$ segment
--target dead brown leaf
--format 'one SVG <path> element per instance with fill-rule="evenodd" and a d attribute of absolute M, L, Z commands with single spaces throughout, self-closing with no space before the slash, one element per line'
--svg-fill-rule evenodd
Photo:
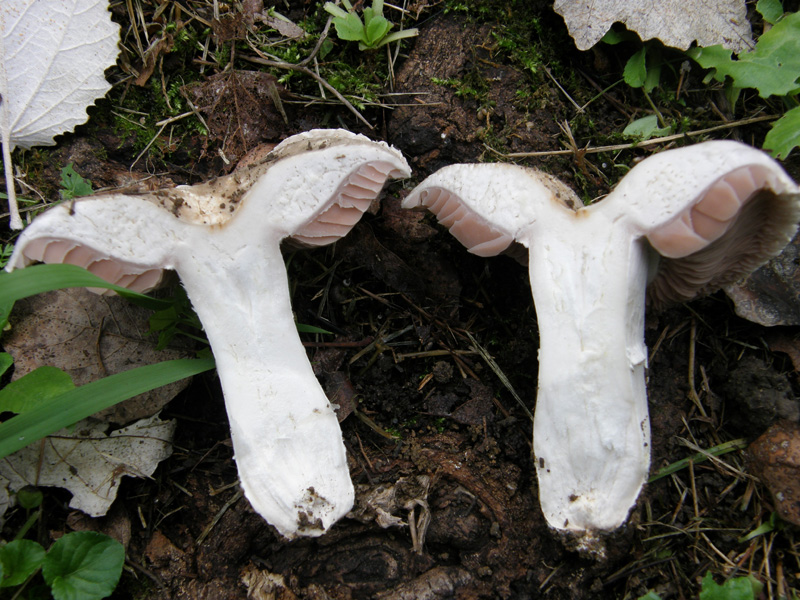
<path fill-rule="evenodd" d="M 67 289 L 42 294 L 18 301 L 11 316 L 11 330 L 4 339 L 4 349 L 14 357 L 14 378 L 18 378 L 43 365 L 55 366 L 67 372 L 77 386 L 136 367 L 192 355 L 188 350 L 175 349 L 155 350 L 156 338 L 148 335 L 150 311 L 136 306 L 119 297 L 102 297 L 83 289 Z M 153 415 L 189 384 L 183 380 L 135 397 L 98 414 L 110 422 L 124 424 Z"/>

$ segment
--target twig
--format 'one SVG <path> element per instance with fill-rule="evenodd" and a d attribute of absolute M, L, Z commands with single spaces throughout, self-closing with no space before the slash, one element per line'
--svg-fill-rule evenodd
<path fill-rule="evenodd" d="M 651 146 L 677 140 L 688 137 L 694 137 L 721 130 L 728 129 L 760 122 L 778 119 L 779 115 L 764 115 L 727 123 L 708 128 L 657 138 L 635 143 L 583 148 L 580 152 L 589 153 L 614 152 Z M 485 144 L 484 145 L 488 150 L 503 158 L 522 158 L 567 155 L 574 154 L 574 150 L 561 150 L 513 153 L 502 153 Z"/>

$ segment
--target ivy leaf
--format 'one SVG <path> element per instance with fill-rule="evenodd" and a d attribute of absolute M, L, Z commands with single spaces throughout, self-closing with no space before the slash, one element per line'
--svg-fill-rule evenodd
<path fill-rule="evenodd" d="M 763 148 L 770 151 L 773 157 L 783 160 L 786 159 L 793 148 L 800 146 L 800 107 L 795 107 L 783 115 L 779 120 L 775 122 L 765 138 Z"/>
<path fill-rule="evenodd" d="M 761 97 L 766 98 L 772 95 L 785 96 L 797 91 L 800 86 L 798 79 L 800 75 L 800 13 L 793 13 L 780 20 L 777 24 L 759 38 L 755 50 L 738 54 L 738 60 L 732 60 L 730 51 L 718 46 L 691 49 L 687 53 L 699 63 L 703 68 L 714 69 L 713 77 L 719 81 L 724 82 L 726 77 L 730 77 L 735 87 L 757 89 Z"/>
<path fill-rule="evenodd" d="M 112 22 L 107 0 L 62 0 L 58 2 L 46 2 L 34 0 L 3 0 L 0 15 L 0 135 L 3 147 L 3 158 L 12 228 L 21 229 L 22 223 L 16 205 L 11 163 L 11 153 L 15 147 L 28 148 L 39 145 L 54 145 L 54 136 L 70 131 L 87 120 L 86 109 L 112 87 L 105 79 L 104 70 L 114 64 L 118 55 L 119 25 Z"/>

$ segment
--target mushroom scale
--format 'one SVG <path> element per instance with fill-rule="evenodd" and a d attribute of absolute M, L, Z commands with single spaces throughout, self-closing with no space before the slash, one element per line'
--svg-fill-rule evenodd
<path fill-rule="evenodd" d="M 176 270 L 210 341 L 222 386 L 241 485 L 254 508 L 285 537 L 319 536 L 351 509 L 354 494 L 339 424 L 332 407 L 315 376 L 295 327 L 281 242 L 295 234 L 315 245 L 329 243 L 346 234 L 382 189 L 387 178 L 406 177 L 411 173 L 403 155 L 386 144 L 341 130 L 315 130 L 288 138 L 261 162 L 208 183 L 173 188 L 140 195 L 118 194 L 97 195 L 76 202 L 72 208 L 62 204 L 42 214 L 21 234 L 7 269 L 21 268 L 35 261 L 72 262 L 119 283 L 143 290 L 156 284 L 163 270 Z"/>
<path fill-rule="evenodd" d="M 404 208 L 428 208 L 472 252 L 488 257 L 507 247 L 511 239 L 527 248 L 531 287 L 540 335 L 538 389 L 534 419 L 534 450 L 542 511 L 551 527 L 592 537 L 596 531 L 612 530 L 623 524 L 647 477 L 649 466 L 649 424 L 645 378 L 648 351 L 644 343 L 645 301 L 652 309 L 710 292 L 749 273 L 775 255 L 793 238 L 800 215 L 800 190 L 772 158 L 740 143 L 717 141 L 657 154 L 636 165 L 603 201 L 584 208 L 573 192 L 550 176 L 528 168 L 504 164 L 456 165 L 443 168 L 423 181 L 403 202 Z"/>

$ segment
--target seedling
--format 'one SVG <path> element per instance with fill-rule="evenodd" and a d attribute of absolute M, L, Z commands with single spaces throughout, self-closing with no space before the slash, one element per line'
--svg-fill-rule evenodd
<path fill-rule="evenodd" d="M 704 68 L 711 69 L 707 79 L 714 79 L 726 84 L 729 98 L 733 106 L 742 88 L 756 88 L 763 99 L 772 96 L 781 97 L 788 109 L 780 119 L 773 124 L 764 141 L 764 148 L 770 151 L 774 157 L 785 159 L 794 147 L 800 146 L 800 106 L 796 97 L 800 90 L 800 43 L 800 13 L 783 14 L 778 20 L 774 2 L 758 2 L 758 9 L 766 20 L 775 20 L 774 25 L 760 37 L 754 50 L 740 53 L 735 61 L 732 57 L 732 52 L 720 46 L 713 46 L 691 49 L 687 53 Z"/>
<path fill-rule="evenodd" d="M 402 30 L 389 34 L 390 29 L 394 26 L 383 15 L 383 0 L 373 0 L 372 6 L 363 9 L 363 20 L 357 14 L 348 0 L 342 0 L 342 4 L 346 7 L 346 11 L 331 2 L 326 2 L 324 9 L 333 16 L 333 23 L 340 39 L 350 41 L 358 41 L 360 50 L 373 50 L 398 40 L 416 36 L 419 31 L 415 28 Z"/>
<path fill-rule="evenodd" d="M 79 197 L 93 194 L 92 183 L 84 178 L 74 170 L 73 163 L 68 163 L 61 171 L 61 183 L 62 189 L 60 193 L 62 200 L 70 200 Z"/>

